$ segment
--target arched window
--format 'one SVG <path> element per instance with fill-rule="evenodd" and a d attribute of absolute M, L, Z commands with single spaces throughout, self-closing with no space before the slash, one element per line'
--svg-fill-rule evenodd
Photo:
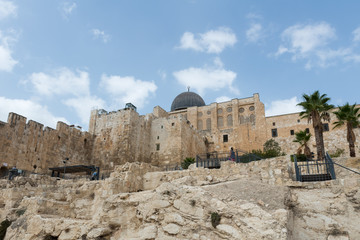
<path fill-rule="evenodd" d="M 245 122 L 245 117 L 242 115 L 240 115 L 239 118 L 239 122 L 240 124 L 244 124 Z"/>
<path fill-rule="evenodd" d="M 203 130 L 203 121 L 202 120 L 198 120 L 197 125 L 198 130 Z"/>
<path fill-rule="evenodd" d="M 224 126 L 223 117 L 218 117 L 217 122 L 218 127 L 223 127 Z"/>
<path fill-rule="evenodd" d="M 207 130 L 211 130 L 211 118 L 208 118 L 206 121 L 206 126 Z"/>
<path fill-rule="evenodd" d="M 227 126 L 233 126 L 233 119 L 231 114 L 227 116 Z"/>
<path fill-rule="evenodd" d="M 255 124 L 255 116 L 256 115 L 252 114 L 250 116 L 250 122 L 253 124 Z"/>

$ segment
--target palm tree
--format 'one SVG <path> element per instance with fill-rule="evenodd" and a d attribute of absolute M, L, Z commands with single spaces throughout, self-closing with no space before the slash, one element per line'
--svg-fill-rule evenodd
<path fill-rule="evenodd" d="M 297 151 L 297 154 L 300 155 L 303 147 L 304 147 L 304 154 L 307 158 L 311 158 L 311 153 L 310 149 L 307 144 L 311 137 L 311 134 L 306 132 L 307 131 L 303 130 L 295 133 L 295 140 L 292 142 L 296 142 L 300 144 L 300 146 Z"/>
<path fill-rule="evenodd" d="M 356 108 L 356 104 L 350 106 L 348 102 L 343 106 L 339 106 L 338 111 L 334 112 L 338 120 L 338 121 L 334 122 L 335 125 L 334 128 L 339 127 L 346 124 L 347 130 L 347 140 L 349 144 L 350 156 L 350 157 L 354 157 L 356 156 L 355 149 L 355 144 L 356 138 L 352 128 L 357 128 L 360 124 L 359 117 L 360 119 L 360 114 L 359 112 L 360 108 Z"/>
<path fill-rule="evenodd" d="M 315 91 L 312 95 L 303 94 L 303 101 L 296 105 L 302 106 L 304 110 L 299 114 L 301 118 L 307 118 L 309 122 L 312 121 L 313 126 L 314 130 L 317 150 L 317 156 L 318 160 L 323 160 L 325 155 L 323 137 L 323 125 L 322 120 L 330 122 L 330 115 L 328 111 L 334 107 L 334 106 L 328 103 L 330 99 L 326 94 L 320 95 L 319 91 Z"/>

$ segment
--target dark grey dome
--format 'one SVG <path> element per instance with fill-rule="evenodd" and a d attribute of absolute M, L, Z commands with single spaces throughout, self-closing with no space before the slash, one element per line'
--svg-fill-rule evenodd
<path fill-rule="evenodd" d="M 189 108 L 187 107 L 199 106 L 197 107 L 204 106 L 205 106 L 205 103 L 201 96 L 193 92 L 184 92 L 180 94 L 173 100 L 171 107 L 171 111 L 174 111 Z"/>

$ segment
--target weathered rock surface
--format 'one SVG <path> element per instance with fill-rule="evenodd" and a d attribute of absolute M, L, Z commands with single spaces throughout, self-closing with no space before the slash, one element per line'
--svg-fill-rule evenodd
<path fill-rule="evenodd" d="M 13 222 L 7 230 L 6 239 L 22 239 L 27 240 L 56 238 L 60 240 L 71 239 L 107 239 L 111 240 L 124 239 L 197 239 L 201 240 L 214 239 L 360 239 L 359 221 L 360 217 L 360 177 L 353 177 L 318 183 L 307 183 L 293 182 L 289 176 L 287 158 L 283 157 L 246 164 L 224 163 L 221 169 L 198 169 L 168 172 L 152 172 L 156 169 L 144 163 L 132 163 L 117 167 L 115 172 L 107 179 L 100 181 L 76 180 L 57 180 L 44 176 L 34 175 L 30 178 L 17 178 L 11 182 L 4 180 L 0 181 L 0 215 L 2 220 L 8 219 Z M 213 226 L 211 216 L 215 212 L 221 217 L 218 225 Z"/>

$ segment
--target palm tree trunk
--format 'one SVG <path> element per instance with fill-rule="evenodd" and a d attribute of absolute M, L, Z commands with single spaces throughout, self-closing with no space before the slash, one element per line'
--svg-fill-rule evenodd
<path fill-rule="evenodd" d="M 349 145 L 350 157 L 356 157 L 355 146 L 355 135 L 353 131 L 352 125 L 349 123 L 347 123 L 347 138 Z"/>
<path fill-rule="evenodd" d="M 318 160 L 324 160 L 325 155 L 323 137 L 323 132 L 322 123 L 319 115 L 314 114 L 313 119 L 313 126 L 315 134 L 316 145 L 317 149 L 317 156 Z"/>

